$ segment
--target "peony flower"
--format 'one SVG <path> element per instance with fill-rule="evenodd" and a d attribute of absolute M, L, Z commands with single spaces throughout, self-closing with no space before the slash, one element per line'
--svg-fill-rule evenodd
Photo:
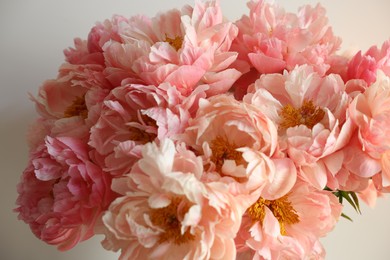
<path fill-rule="evenodd" d="M 74 65 L 65 63 L 60 68 L 58 78 L 45 81 L 39 90 L 38 96 L 32 98 L 36 105 L 36 109 L 41 116 L 41 120 L 48 132 L 52 136 L 69 136 L 85 140 L 89 139 L 89 129 L 96 121 L 99 116 L 101 102 L 109 92 L 105 87 L 106 82 L 100 71 L 94 71 L 93 66 L 88 67 L 81 65 Z"/>
<path fill-rule="evenodd" d="M 255 259 L 323 259 L 325 254 L 319 241 L 319 238 L 324 236 L 333 229 L 341 214 L 342 206 L 331 192 L 316 189 L 304 182 L 299 181 L 290 192 L 282 197 L 272 200 L 267 200 L 261 197 L 251 206 L 247 210 L 244 216 L 239 235 L 237 237 L 237 241 L 241 246 L 238 256 L 245 255 L 251 256 Z"/>
<path fill-rule="evenodd" d="M 236 100 L 230 95 L 219 95 L 206 100 L 201 100 L 196 117 L 191 121 L 182 138 L 186 143 L 199 154 L 203 154 L 207 168 L 207 177 L 211 180 L 222 178 L 233 186 L 233 194 L 237 195 L 254 192 L 259 189 L 269 189 L 270 194 L 287 193 L 294 184 L 296 177 L 295 167 L 291 161 L 278 153 L 278 141 L 276 128 L 274 124 L 262 111 L 251 105 Z"/>
<path fill-rule="evenodd" d="M 110 188 L 111 178 L 89 159 L 86 145 L 79 140 L 67 137 L 52 138 L 48 136 L 43 144 L 32 153 L 28 167 L 26 168 L 18 185 L 18 191 L 19 195 L 16 202 L 19 207 L 14 210 L 19 213 L 18 218 L 29 224 L 33 233 L 39 238 L 49 244 L 58 246 L 58 250 L 68 250 L 72 248 L 78 243 L 93 236 L 95 226 L 102 213 L 113 199 L 114 195 Z"/>
<path fill-rule="evenodd" d="M 390 78 L 385 76 L 383 72 L 379 71 L 375 82 L 362 93 L 358 94 L 351 103 L 348 111 L 352 120 L 357 126 L 356 141 L 354 147 L 355 154 L 353 160 L 349 160 L 344 163 L 345 167 L 357 175 L 368 178 L 373 177 L 374 184 L 380 189 L 390 187 L 389 176 L 389 168 L 390 132 Z"/>
<path fill-rule="evenodd" d="M 120 259 L 182 259 L 234 259 L 236 254 L 234 239 L 241 222 L 241 216 L 245 210 L 235 198 L 227 192 L 226 184 L 216 182 L 212 183 L 203 183 L 200 179 L 203 172 L 202 160 L 182 146 L 175 147 L 172 141 L 168 139 L 164 139 L 159 146 L 154 143 L 147 143 L 142 150 L 142 157 L 134 166 L 129 174 L 115 179 L 112 188 L 122 195 L 113 202 L 103 218 L 106 228 L 104 232 L 106 236 L 103 246 L 111 250 L 121 250 Z"/>
<path fill-rule="evenodd" d="M 336 60 L 343 59 L 335 57 L 335 52 L 339 47 L 341 40 L 333 35 L 332 29 L 328 24 L 328 20 L 325 14 L 325 9 L 318 4 L 317 7 L 305 6 L 300 9 L 297 15 L 293 13 L 288 13 L 282 8 L 274 4 L 261 0 L 253 0 L 248 3 L 249 11 L 249 15 L 245 15 L 235 23 L 239 29 L 239 33 L 232 46 L 232 50 L 238 51 L 239 55 L 237 65 L 243 73 L 256 71 L 258 75 L 272 73 L 282 73 L 285 69 L 289 71 L 294 69 L 298 65 L 312 65 L 314 70 L 322 76 L 329 70 L 331 66 L 340 63 Z M 238 87 L 238 91 L 242 88 L 246 89 L 249 84 L 247 83 Z"/>
<path fill-rule="evenodd" d="M 205 94 L 200 87 L 188 97 L 183 97 L 177 89 L 165 82 L 157 87 L 153 86 L 130 84 L 115 88 L 105 100 L 100 116 L 95 125 L 91 129 L 91 136 L 88 144 L 97 150 L 98 156 L 102 158 L 105 169 L 112 174 L 117 176 L 128 173 L 135 161 L 139 159 L 142 146 L 148 142 L 161 140 L 166 137 L 173 138 L 178 134 L 182 133 L 187 125 L 192 112 L 197 109 L 197 101 L 200 97 L 204 97 Z"/>
<path fill-rule="evenodd" d="M 123 26 L 120 36 L 123 43 L 115 41 L 108 42 L 103 47 L 107 64 L 106 74 L 110 81 L 117 84 L 136 83 L 159 85 L 165 82 L 175 86 L 184 95 L 188 96 L 197 86 L 206 85 L 210 87 L 207 91 L 208 96 L 226 92 L 239 77 L 241 73 L 234 69 L 229 67 L 236 58 L 237 54 L 230 51 L 230 46 L 237 33 L 237 28 L 230 22 L 224 21 L 218 0 L 211 1 L 196 1 L 194 8 L 187 6 L 181 11 L 175 9 L 162 13 L 151 19 L 144 16 L 136 16 L 129 19 L 127 26 Z"/>
<path fill-rule="evenodd" d="M 377 70 L 382 70 L 386 75 L 390 76 L 390 40 L 384 42 L 380 50 L 376 46 L 372 46 L 367 52 L 362 55 L 361 51 L 357 52 L 351 60 L 349 61 L 347 73 L 347 79 L 362 79 L 367 82 L 368 85 L 370 85 L 376 81 Z"/>
<path fill-rule="evenodd" d="M 250 86 L 248 93 L 244 98 L 245 102 L 257 107 L 277 125 L 281 148 L 285 151 L 299 169 L 300 176 L 319 189 L 323 189 L 327 183 L 327 174 L 335 175 L 341 167 L 342 162 L 333 157 L 334 153 L 346 145 L 352 134 L 353 127 L 346 114 L 349 98 L 345 90 L 345 86 L 340 76 L 334 74 L 322 77 L 310 66 L 303 65 L 290 72 L 285 71 L 284 74 L 269 74 L 261 76 L 254 85 Z"/>

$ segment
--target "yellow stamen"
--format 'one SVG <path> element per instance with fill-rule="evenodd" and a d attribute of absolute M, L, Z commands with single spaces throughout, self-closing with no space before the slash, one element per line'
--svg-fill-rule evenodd
<path fill-rule="evenodd" d="M 184 217 L 184 216 L 188 211 L 190 207 L 189 205 L 184 203 L 180 198 L 173 198 L 171 202 L 168 206 L 162 208 L 152 209 L 150 213 L 150 219 L 153 224 L 163 229 L 165 232 L 161 233 L 159 243 L 172 242 L 177 245 L 182 245 L 180 244 L 186 243 L 195 239 L 195 236 L 191 234 L 188 229 L 183 235 L 181 232 L 181 221 Z"/>
<path fill-rule="evenodd" d="M 281 119 L 282 117 L 282 121 L 279 126 L 283 129 L 300 125 L 305 125 L 311 129 L 318 123 L 322 120 L 325 115 L 324 110 L 320 108 L 315 106 L 311 100 L 307 101 L 305 100 L 300 108 L 296 108 L 289 104 L 283 107 L 280 113 Z"/>
<path fill-rule="evenodd" d="M 64 112 L 64 117 L 67 118 L 75 116 L 79 116 L 85 119 L 88 117 L 88 110 L 85 101 L 85 96 L 81 96 L 83 97 L 76 97 L 73 102 Z"/>
<path fill-rule="evenodd" d="M 225 160 L 233 160 L 238 164 L 242 164 L 243 162 L 242 153 L 236 150 L 237 146 L 233 144 L 233 145 L 229 143 L 226 139 L 220 136 L 217 136 L 211 143 L 210 147 L 212 151 L 212 155 L 211 160 L 215 163 L 217 171 L 220 171 L 222 167 Z"/>
<path fill-rule="evenodd" d="M 176 38 L 171 38 L 166 35 L 166 37 L 165 42 L 169 43 L 172 47 L 176 49 L 177 52 L 182 46 L 183 40 L 183 38 L 179 36 L 174 37 Z"/>
<path fill-rule="evenodd" d="M 286 225 L 295 224 L 299 222 L 299 217 L 296 211 L 293 207 L 288 199 L 287 195 L 275 200 L 266 200 L 260 197 L 252 206 L 248 208 L 247 212 L 251 218 L 253 222 L 261 221 L 260 222 L 262 225 L 265 217 L 265 207 L 268 207 L 278 221 L 280 226 L 280 232 L 282 235 L 286 235 Z"/>

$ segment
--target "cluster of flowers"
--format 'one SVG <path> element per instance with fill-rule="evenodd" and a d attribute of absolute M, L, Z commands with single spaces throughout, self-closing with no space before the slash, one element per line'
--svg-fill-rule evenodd
<path fill-rule="evenodd" d="M 152 18 L 139 15 L 128 18 L 116 16 L 92 27 L 87 40 L 76 39 L 74 48 L 65 50 L 66 62 L 60 66 L 58 76 L 43 83 L 37 96 L 32 98 L 40 115 L 29 131 L 30 159 L 18 186 L 17 212 L 38 238 L 65 251 L 96 234 L 104 234 L 103 247 L 109 250 L 121 251 L 120 259 L 322 259 L 326 255 L 319 239 L 332 230 L 342 215 L 342 199 L 346 198 L 356 207 L 359 198 L 372 205 L 377 197 L 390 190 L 390 41 L 385 42 L 381 48 L 373 47 L 364 53 L 360 52 L 349 56 L 338 54 L 341 40 L 333 34 L 322 6 L 303 6 L 296 15 L 263 0 L 253 0 L 248 3 L 249 13 L 234 23 L 224 18 L 218 0 L 198 1 L 193 5 L 160 13 Z"/>

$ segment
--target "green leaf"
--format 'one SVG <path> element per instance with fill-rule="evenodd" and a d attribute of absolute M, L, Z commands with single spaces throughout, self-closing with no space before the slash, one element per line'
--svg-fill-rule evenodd
<path fill-rule="evenodd" d="M 356 210 L 360 215 L 361 213 L 360 207 L 359 203 L 359 200 L 355 192 L 350 192 L 350 194 L 355 204 L 357 209 Z"/>
<path fill-rule="evenodd" d="M 343 213 L 342 212 L 341 216 L 350 221 L 353 222 L 353 221 L 350 217 Z"/>

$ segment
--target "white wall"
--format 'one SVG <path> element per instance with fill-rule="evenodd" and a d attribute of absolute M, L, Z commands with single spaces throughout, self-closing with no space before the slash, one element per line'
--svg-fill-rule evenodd
<path fill-rule="evenodd" d="M 181 6 L 186 3 L 192 4 L 193 0 L 144 0 L 140 1 L 124 0 L 107 1 L 99 0 L 0 0 L 0 120 L 0 158 L 1 162 L 0 197 L 0 259 L 9 260 L 44 260 L 48 259 L 101 260 L 116 259 L 117 255 L 103 250 L 99 245 L 100 237 L 87 241 L 66 254 L 57 252 L 55 248 L 46 245 L 33 236 L 27 225 L 16 219 L 16 214 L 12 212 L 17 194 L 15 186 L 27 162 L 27 148 L 23 139 L 28 125 L 36 116 L 32 103 L 28 99 L 27 91 L 35 94 L 39 85 L 46 79 L 55 77 L 59 66 L 63 60 L 63 49 L 71 46 L 74 37 L 86 37 L 89 30 L 95 22 L 111 17 L 115 13 L 127 16 L 142 13 L 152 16 L 158 11 Z M 388 244 L 390 231 L 390 200 L 381 200 L 375 210 L 364 207 L 362 217 L 349 211 L 354 220 L 354 224 L 341 219 L 335 231 L 323 240 L 328 253 L 327 259 L 368 259 L 383 260 L 390 259 L 390 248 Z M 355 46 L 365 49 L 370 45 L 379 44 L 390 37 L 390 0 L 374 0 L 370 1 L 358 0 L 323 0 L 322 4 L 327 8 L 330 20 L 336 34 L 344 38 L 344 47 Z M 245 0 L 221 0 L 223 9 L 227 17 L 233 19 L 239 18 L 246 11 Z M 316 3 L 316 1 L 304 0 L 279 0 L 278 2 L 288 10 L 296 11 L 298 6 L 307 3 Z"/>

